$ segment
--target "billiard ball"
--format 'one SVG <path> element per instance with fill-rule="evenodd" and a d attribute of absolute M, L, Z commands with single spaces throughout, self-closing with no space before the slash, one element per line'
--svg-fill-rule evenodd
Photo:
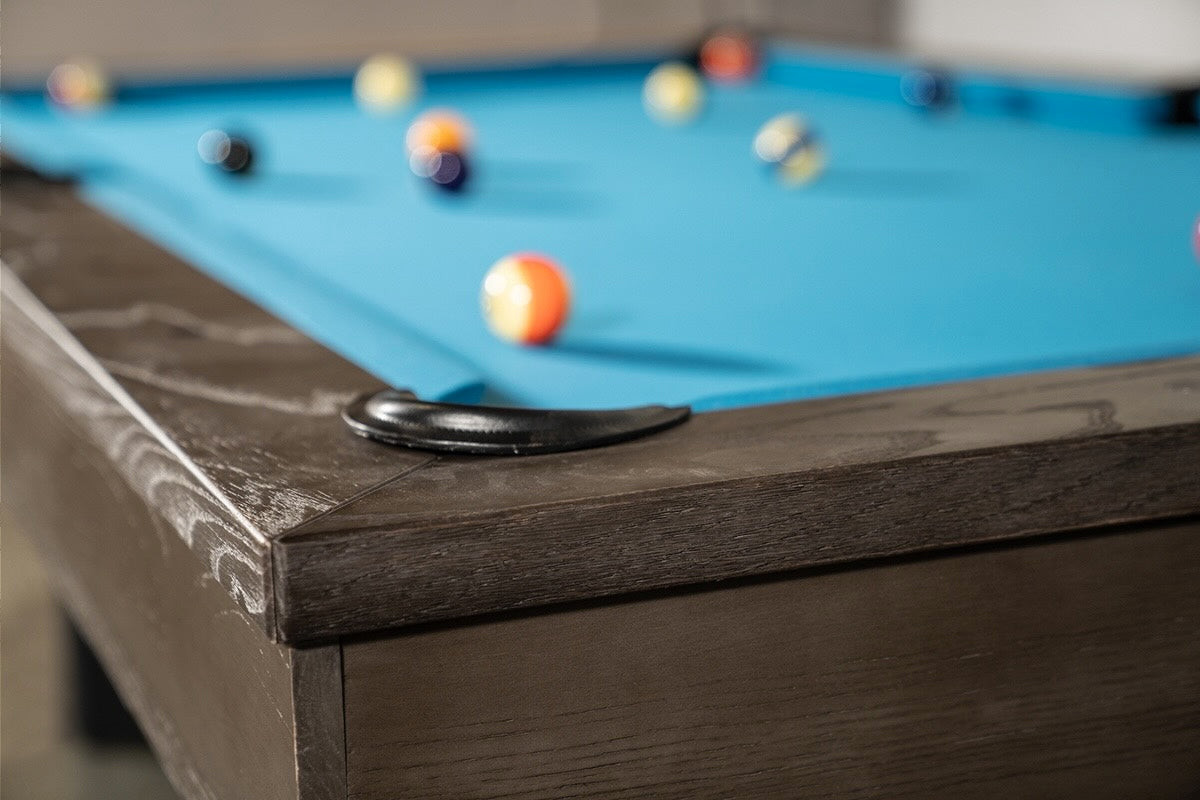
<path fill-rule="evenodd" d="M 550 259 L 541 255 L 529 253 L 519 253 L 502 258 L 490 268 L 482 284 L 481 301 L 484 318 L 491 331 L 500 338 L 514 343 L 531 345 L 548 343 L 556 336 L 567 318 L 570 302 L 570 288 L 564 271 Z"/>
<path fill-rule="evenodd" d="M 421 114 L 408 128 L 405 140 L 407 150 L 410 156 L 419 148 L 426 147 L 439 152 L 451 152 L 461 154 L 470 154 L 473 143 L 473 132 L 470 125 L 459 113 L 446 109 L 434 109 Z"/>
<path fill-rule="evenodd" d="M 757 73 L 760 62 L 759 50 L 755 41 L 746 34 L 735 30 L 719 31 L 708 38 L 701 46 L 698 57 L 698 63 L 703 74 L 711 80 L 718 82 L 739 82 L 749 80 Z"/>
<path fill-rule="evenodd" d="M 814 180 L 823 172 L 826 162 L 824 150 L 819 138 L 801 115 L 794 113 L 785 113 L 768 120 L 758 131 L 753 142 L 753 151 L 758 158 L 772 167 L 780 179 L 786 184 L 795 186 L 805 184 Z"/>
<path fill-rule="evenodd" d="M 214 128 L 202 134 L 197 143 L 197 151 L 202 161 L 228 174 L 244 176 L 250 174 L 254 160 L 254 152 L 248 140 L 243 137 Z"/>
<path fill-rule="evenodd" d="M 420 72 L 412 62 L 393 54 L 381 53 L 368 58 L 359 68 L 354 76 L 353 91 L 357 103 L 365 110 L 376 113 L 391 113 L 406 107 L 420 94 L 422 83 Z"/>
<path fill-rule="evenodd" d="M 900 92 L 905 102 L 914 108 L 930 111 L 939 111 L 949 109 L 954 103 L 955 95 L 952 82 L 946 74 L 938 70 L 921 68 L 907 71 L 901 78 Z"/>
<path fill-rule="evenodd" d="M 111 97 L 111 81 L 103 69 L 93 61 L 82 59 L 61 64 L 54 68 L 47 79 L 46 86 L 47 95 L 54 104 L 62 108 L 74 111 L 88 111 L 97 109 L 107 104 Z"/>
<path fill-rule="evenodd" d="M 654 68 L 646 78 L 643 87 L 643 100 L 646 111 L 656 120 L 669 124 L 680 124 L 693 120 L 704 107 L 705 91 L 701 78 L 695 70 L 680 62 L 667 62 Z"/>
<path fill-rule="evenodd" d="M 1193 224 L 1192 237 L 1192 244 L 1194 253 L 1198 261 L 1200 261 L 1200 216 L 1198 216 Z"/>
<path fill-rule="evenodd" d="M 464 154 L 446 150 L 437 150 L 427 145 L 421 145 L 411 152 L 409 161 L 411 170 L 420 178 L 426 181 L 433 187 L 450 192 L 462 191 L 470 176 L 469 160 Z"/>

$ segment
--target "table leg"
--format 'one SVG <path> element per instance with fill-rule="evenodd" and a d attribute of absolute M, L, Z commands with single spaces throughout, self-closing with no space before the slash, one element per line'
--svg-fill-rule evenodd
<path fill-rule="evenodd" d="M 90 744 L 101 745 L 113 745 L 145 743 L 139 728 L 121 700 L 89 645 L 72 622 L 68 620 L 70 701 L 68 705 L 69 725 L 72 731 Z"/>

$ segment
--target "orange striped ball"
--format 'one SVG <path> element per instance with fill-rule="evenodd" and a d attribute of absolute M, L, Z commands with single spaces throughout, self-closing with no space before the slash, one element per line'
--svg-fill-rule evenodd
<path fill-rule="evenodd" d="M 570 287 L 564 271 L 554 262 L 544 256 L 530 253 L 518 253 L 503 258 L 494 264 L 488 272 L 482 286 L 481 301 L 484 317 L 491 331 L 501 339 L 520 344 L 544 344 L 553 340 L 567 319 L 570 303 Z"/>

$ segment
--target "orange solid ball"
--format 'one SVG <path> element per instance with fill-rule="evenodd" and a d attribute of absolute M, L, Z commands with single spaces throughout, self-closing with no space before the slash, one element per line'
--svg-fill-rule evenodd
<path fill-rule="evenodd" d="M 699 61 L 702 72 L 712 80 L 720 82 L 733 82 L 749 80 L 756 74 L 759 64 L 759 54 L 756 44 L 749 36 L 736 32 L 720 32 L 707 39 L 702 46 L 699 56 Z"/>
<path fill-rule="evenodd" d="M 472 143 L 473 134 L 469 124 L 461 115 L 446 109 L 435 109 L 420 115 L 408 129 L 405 140 L 407 149 L 410 154 L 419 148 L 426 147 L 439 152 L 467 153 Z"/>
<path fill-rule="evenodd" d="M 558 333 L 567 319 L 570 305 L 570 287 L 564 271 L 550 259 L 540 255 L 529 253 L 518 253 L 499 260 L 487 273 L 482 286 L 481 303 L 485 320 L 493 333 L 504 340 L 520 344 L 544 344 L 550 342 Z"/>

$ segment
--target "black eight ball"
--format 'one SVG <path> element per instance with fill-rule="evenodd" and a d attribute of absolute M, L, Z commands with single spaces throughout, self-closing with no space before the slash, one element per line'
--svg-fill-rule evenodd
<path fill-rule="evenodd" d="M 202 160 L 225 173 L 242 176 L 250 174 L 254 163 L 254 149 L 246 137 L 219 130 L 210 130 L 201 136 L 197 144 L 197 149 Z"/>

